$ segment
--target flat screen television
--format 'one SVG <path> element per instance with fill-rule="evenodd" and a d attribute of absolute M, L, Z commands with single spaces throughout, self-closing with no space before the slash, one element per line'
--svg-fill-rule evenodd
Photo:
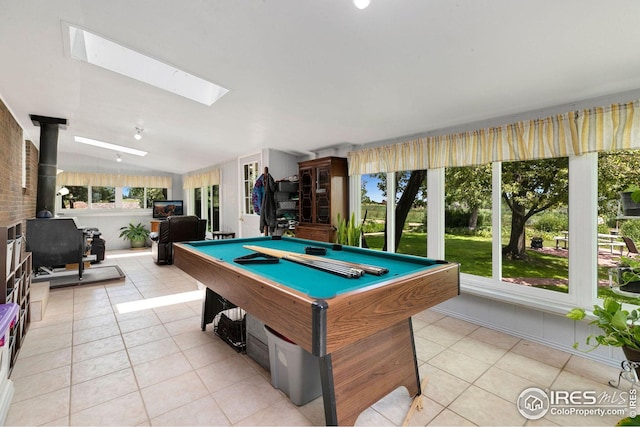
<path fill-rule="evenodd" d="M 152 203 L 152 214 L 154 219 L 162 219 L 171 216 L 184 215 L 183 206 L 183 200 L 154 200 Z"/>

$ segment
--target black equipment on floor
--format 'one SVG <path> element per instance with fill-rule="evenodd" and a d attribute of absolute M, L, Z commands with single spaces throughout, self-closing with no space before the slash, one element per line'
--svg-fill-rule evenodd
<path fill-rule="evenodd" d="M 91 240 L 91 249 L 90 251 L 91 255 L 95 255 L 95 260 L 91 261 L 91 264 L 99 263 L 105 259 L 106 242 L 101 236 L 101 232 L 96 228 L 90 228 L 86 229 L 85 233 Z"/>
<path fill-rule="evenodd" d="M 37 274 L 43 271 L 49 274 L 54 274 L 54 268 L 72 264 L 78 264 L 78 276 L 81 281 L 84 268 L 84 262 L 95 258 L 86 256 L 90 246 L 85 229 L 79 228 L 73 218 L 36 218 L 27 220 L 26 235 L 26 250 L 32 252 L 33 270 Z"/>

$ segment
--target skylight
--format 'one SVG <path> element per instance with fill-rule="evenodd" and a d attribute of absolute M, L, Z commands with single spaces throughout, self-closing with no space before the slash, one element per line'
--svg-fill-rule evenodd
<path fill-rule="evenodd" d="M 229 91 L 227 89 L 172 66 L 166 64 L 82 29 L 69 25 L 70 45 L 71 57 L 109 70 L 143 82 L 198 102 L 210 106 Z"/>
<path fill-rule="evenodd" d="M 116 151 L 118 152 L 131 154 L 139 156 L 144 156 L 149 154 L 145 151 L 134 149 L 127 147 L 109 143 L 101 141 L 83 137 L 75 136 L 74 138 L 76 142 L 91 145 L 98 147 Z"/>

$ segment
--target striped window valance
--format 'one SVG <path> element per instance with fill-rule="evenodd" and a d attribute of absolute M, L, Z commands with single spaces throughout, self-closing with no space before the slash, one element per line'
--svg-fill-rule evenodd
<path fill-rule="evenodd" d="M 220 184 L 220 170 L 216 168 L 206 171 L 185 176 L 183 185 L 183 189 L 188 189 L 206 187 Z"/>
<path fill-rule="evenodd" d="M 169 176 L 156 176 L 109 174 L 92 173 L 70 172 L 63 172 L 57 175 L 57 185 L 62 186 L 66 185 L 73 186 L 97 186 L 120 187 L 135 187 L 158 188 L 172 188 L 172 178 Z"/>
<path fill-rule="evenodd" d="M 584 154 L 590 152 L 640 148 L 640 100 L 627 103 L 593 108 L 556 115 L 540 119 L 519 122 L 503 126 L 453 134 L 417 138 L 396 144 L 355 151 L 348 153 L 350 175 L 428 169 L 447 167 L 480 165 L 498 161 L 517 161 L 559 157 Z"/>

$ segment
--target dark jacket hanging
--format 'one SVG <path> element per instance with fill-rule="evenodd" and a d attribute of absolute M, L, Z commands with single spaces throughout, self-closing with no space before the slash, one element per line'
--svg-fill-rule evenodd
<path fill-rule="evenodd" d="M 260 231 L 263 232 L 267 226 L 271 233 L 275 231 L 276 225 L 276 205 L 275 198 L 276 184 L 271 174 L 266 173 L 266 174 L 261 175 L 262 185 L 263 191 L 261 199 L 260 212 Z"/>

